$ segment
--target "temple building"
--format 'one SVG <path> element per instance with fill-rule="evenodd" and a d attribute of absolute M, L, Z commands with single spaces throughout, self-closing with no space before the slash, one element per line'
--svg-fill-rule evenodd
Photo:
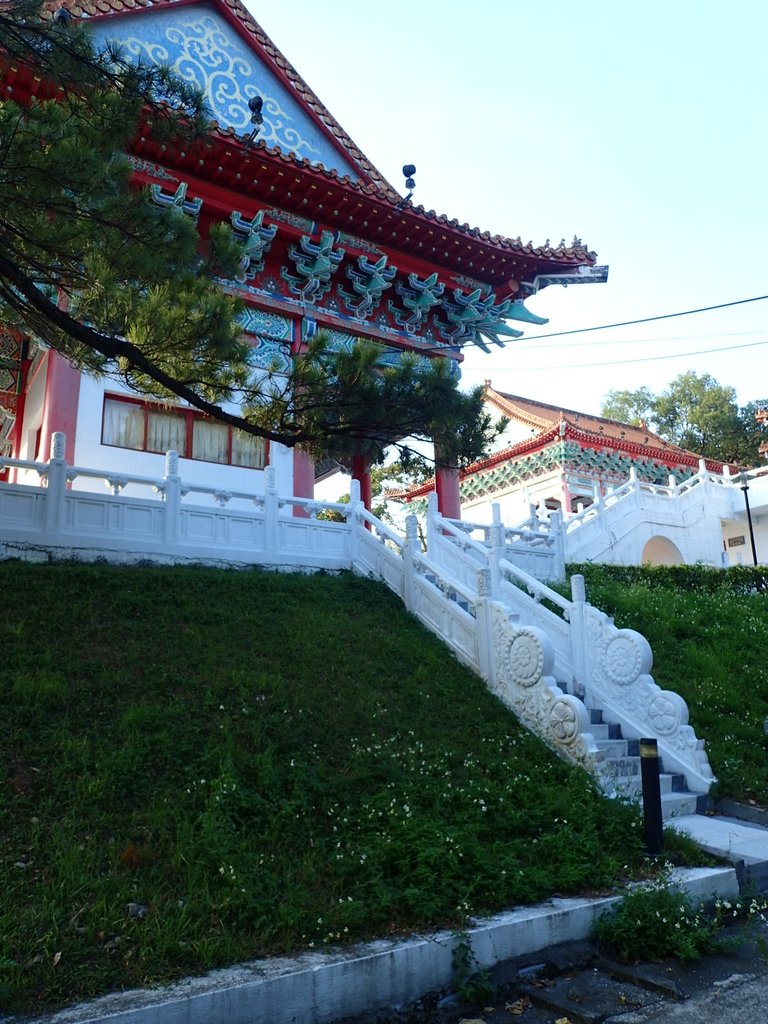
<path fill-rule="evenodd" d="M 329 331 L 333 347 L 349 346 L 358 337 L 373 339 L 385 346 L 385 360 L 398 361 L 405 352 L 448 357 L 459 371 L 463 348 L 474 343 L 484 349 L 522 333 L 513 323 L 544 323 L 525 308 L 524 300 L 545 286 L 605 280 L 607 271 L 580 241 L 540 246 L 490 233 L 411 203 L 378 172 L 238 0 L 101 0 L 97 3 L 62 0 L 73 19 L 86 20 L 98 45 L 116 39 L 126 52 L 167 64 L 206 93 L 215 127 L 201 150 L 166 147 L 148 135 L 136 139 L 130 154 L 136 185 L 149 188 L 158 204 L 175 204 L 196 222 L 203 236 L 212 222 L 227 221 L 246 245 L 248 260 L 240 278 L 224 284 L 248 303 L 241 323 L 259 365 L 286 369 L 319 327 Z M 216 487 L 258 492 L 265 465 L 274 466 L 280 492 L 311 497 L 317 471 L 306 453 L 250 437 L 178 403 L 150 401 L 109 379 L 80 375 L 53 349 L 0 328 L 0 405 L 3 419 L 0 437 L 5 455 L 28 460 L 47 460 L 54 431 L 66 433 L 68 463 L 150 476 L 160 472 L 167 448 L 180 452 L 182 478 Z M 31 68 L 9 66 L 1 73 L 18 101 L 34 96 L 40 85 Z M 436 483 L 442 511 L 459 515 L 458 472 L 441 470 Z M 583 493 L 574 477 L 565 491 L 545 495 L 568 500 Z M 359 459 L 351 468 L 366 494 L 367 467 Z M 254 134 L 253 112 L 259 108 L 263 120 Z"/>
<path fill-rule="evenodd" d="M 680 483 L 699 472 L 701 457 L 661 438 L 645 425 L 635 426 L 498 391 L 486 380 L 485 398 L 488 411 L 509 421 L 496 452 L 468 468 L 460 477 L 461 508 L 464 518 L 490 521 L 490 504 L 500 504 L 503 522 L 514 523 L 528 516 L 530 505 L 573 514 L 627 481 L 633 469 L 641 482 L 666 485 L 671 474 Z M 722 473 L 725 463 L 707 458 L 704 463 L 710 472 Z M 435 487 L 433 483 L 408 492 L 409 500 L 421 497 Z"/>

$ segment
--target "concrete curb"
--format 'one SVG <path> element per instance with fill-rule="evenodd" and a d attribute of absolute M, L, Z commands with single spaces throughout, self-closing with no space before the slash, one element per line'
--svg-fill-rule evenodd
<path fill-rule="evenodd" d="M 302 955 L 292 960 L 266 960 L 217 971 L 200 978 L 192 978 L 161 989 L 141 990 L 111 995 L 40 1018 L 28 1024 L 85 1024 L 107 1021 L 111 1024 L 316 1024 L 412 1002 L 428 992 L 450 987 L 452 976 L 452 952 L 458 938 L 451 932 L 443 932 L 399 942 L 378 941 L 346 951 Z M 467 931 L 478 967 L 490 967 L 504 960 L 533 953 L 559 943 L 586 939 L 594 920 L 621 897 L 591 899 L 553 899 L 542 905 L 513 910 L 481 922 Z M 731 868 L 680 870 L 674 879 L 696 904 L 714 898 L 738 897 L 737 873 Z"/>

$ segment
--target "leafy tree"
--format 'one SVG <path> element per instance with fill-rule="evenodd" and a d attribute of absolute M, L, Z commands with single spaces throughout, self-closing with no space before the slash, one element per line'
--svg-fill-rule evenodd
<path fill-rule="evenodd" d="M 114 376 L 136 390 L 162 399 L 175 396 L 218 419 L 270 440 L 341 454 L 363 451 L 375 462 L 388 444 L 408 435 L 445 437 L 444 457 L 451 465 L 475 459 L 494 435 L 478 392 L 462 395 L 444 360 L 405 359 L 399 368 L 382 366 L 382 348 L 361 341 L 349 352 L 333 353 L 322 333 L 297 360 L 288 376 L 256 369 L 238 323 L 243 304 L 214 281 L 236 276 L 244 253 L 228 225 L 213 225 L 202 238 L 193 221 L 174 206 L 157 206 L 148 190 L 135 188 L 127 156 L 136 135 L 147 131 L 171 146 L 204 146 L 207 123 L 203 97 L 162 67 L 126 59 L 112 46 L 96 53 L 83 26 L 42 17 L 39 0 L 15 0 L 0 7 L 0 61 L 27 64 L 43 77 L 35 97 L 6 99 L 0 105 L 0 320 L 45 341 L 83 371 Z"/>
<path fill-rule="evenodd" d="M 738 407 L 734 388 L 720 385 L 710 374 L 697 375 L 693 370 L 680 375 L 654 400 L 654 416 L 659 432 L 669 440 L 689 450 L 719 458 L 727 458 L 739 430 Z"/>
<path fill-rule="evenodd" d="M 601 410 L 601 415 L 607 418 L 616 420 L 622 423 L 638 426 L 642 423 L 649 423 L 652 416 L 654 396 L 648 387 L 642 387 L 635 391 L 627 390 L 610 390 L 605 397 Z"/>
<path fill-rule="evenodd" d="M 759 447 L 768 437 L 765 427 L 755 419 L 755 413 L 767 403 L 751 402 L 742 408 L 737 405 L 735 389 L 718 383 L 711 375 L 688 371 L 678 376 L 661 394 L 655 396 L 646 386 L 635 391 L 610 391 L 602 407 L 602 415 L 629 423 L 638 423 L 642 419 L 665 439 L 695 453 L 728 462 L 755 464 L 760 460 Z"/>

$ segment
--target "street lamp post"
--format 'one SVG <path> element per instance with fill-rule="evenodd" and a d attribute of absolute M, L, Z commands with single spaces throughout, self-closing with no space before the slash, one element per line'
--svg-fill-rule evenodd
<path fill-rule="evenodd" d="M 747 473 L 743 472 L 740 475 L 740 487 L 744 495 L 745 506 L 754 565 L 757 566 L 758 564 L 753 526 L 748 495 L 749 486 Z"/>

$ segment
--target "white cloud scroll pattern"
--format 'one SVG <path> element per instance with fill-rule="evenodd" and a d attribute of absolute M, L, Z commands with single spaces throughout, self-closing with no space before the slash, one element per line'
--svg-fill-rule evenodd
<path fill-rule="evenodd" d="M 107 39 L 117 41 L 129 57 L 171 66 L 182 79 L 199 88 L 206 96 L 211 114 L 221 127 L 230 127 L 240 134 L 250 134 L 253 128 L 248 101 L 257 95 L 263 99 L 263 123 L 257 139 L 315 163 L 321 162 L 343 174 L 358 175 L 353 168 L 327 139 L 291 90 L 277 80 L 261 57 L 238 36 L 216 12 L 199 4 L 139 14 L 129 19 L 93 23 L 91 30 L 98 45 Z"/>
<path fill-rule="evenodd" d="M 250 112 L 247 106 L 247 97 L 243 94 L 242 80 L 250 75 L 251 68 L 246 60 L 234 52 L 226 35 L 211 16 L 198 18 L 193 21 L 169 26 L 166 37 L 174 56 L 174 68 L 181 78 L 195 85 L 205 93 L 217 120 L 243 132 L 248 130 Z"/>

